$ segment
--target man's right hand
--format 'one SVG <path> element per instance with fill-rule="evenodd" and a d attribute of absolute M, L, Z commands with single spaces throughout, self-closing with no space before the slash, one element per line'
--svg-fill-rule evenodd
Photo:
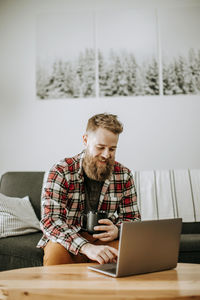
<path fill-rule="evenodd" d="M 118 254 L 118 250 L 112 247 L 104 245 L 95 245 L 88 243 L 86 243 L 81 247 L 80 252 L 81 253 L 85 255 L 91 260 L 96 261 L 100 264 L 102 264 L 116 262 Z"/>

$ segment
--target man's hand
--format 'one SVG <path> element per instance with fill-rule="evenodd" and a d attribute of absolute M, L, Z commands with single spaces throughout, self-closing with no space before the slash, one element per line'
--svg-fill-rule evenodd
<path fill-rule="evenodd" d="M 118 250 L 114 248 L 109 246 L 99 245 L 94 245 L 89 243 L 85 243 L 81 248 L 80 253 L 81 253 L 85 255 L 90 259 L 96 261 L 100 264 L 102 264 L 116 262 L 118 254 Z"/>
<path fill-rule="evenodd" d="M 114 225 L 112 221 L 108 219 L 102 219 L 98 221 L 98 223 L 103 224 L 105 224 L 105 226 L 101 225 L 102 226 L 95 226 L 94 229 L 96 231 L 105 231 L 104 233 L 94 234 L 93 233 L 93 237 L 98 239 L 104 242 L 112 241 L 118 238 L 119 232 L 118 227 L 115 225 Z"/>

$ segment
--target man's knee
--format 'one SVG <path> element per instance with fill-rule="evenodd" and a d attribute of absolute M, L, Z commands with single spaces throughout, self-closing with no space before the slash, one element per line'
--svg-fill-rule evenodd
<path fill-rule="evenodd" d="M 80 263 L 84 263 L 88 261 L 87 257 L 84 256 L 79 254 L 75 255 L 69 252 L 65 247 L 60 244 L 55 242 L 49 241 L 44 248 L 44 253 L 43 264 L 44 266 L 53 265 L 65 264 Z"/>
<path fill-rule="evenodd" d="M 50 241 L 49 241 L 44 248 L 44 252 L 43 263 L 44 266 L 51 265 L 64 264 L 68 263 L 72 263 L 71 255 L 69 253 L 61 244 Z"/>

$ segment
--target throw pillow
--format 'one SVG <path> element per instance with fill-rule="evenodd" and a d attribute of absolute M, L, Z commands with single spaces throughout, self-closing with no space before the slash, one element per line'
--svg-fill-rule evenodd
<path fill-rule="evenodd" d="M 29 197 L 27 196 L 23 198 L 9 197 L 0 193 L 0 238 L 11 236 L 22 235 L 34 232 L 40 231 L 40 226 L 39 221 L 37 217 L 29 200 Z"/>

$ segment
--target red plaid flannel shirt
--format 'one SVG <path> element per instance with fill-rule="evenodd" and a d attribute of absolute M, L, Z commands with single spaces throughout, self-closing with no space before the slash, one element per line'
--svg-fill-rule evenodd
<path fill-rule="evenodd" d="M 44 247 L 49 240 L 57 242 L 64 246 L 67 250 L 76 255 L 84 244 L 89 242 L 78 233 L 81 229 L 83 221 L 83 215 L 85 204 L 84 179 L 82 168 L 82 162 L 84 155 L 84 151 L 73 158 L 66 158 L 53 166 L 49 173 L 42 197 L 42 218 L 40 223 L 43 232 L 43 236 L 36 247 Z M 112 174 L 110 179 L 105 181 L 102 189 L 99 201 L 98 210 L 102 210 L 108 212 L 108 217 L 112 219 L 114 224 L 119 225 L 124 221 L 131 221 L 140 220 L 140 215 L 137 204 L 136 191 L 132 175 L 129 169 L 126 168 L 117 162 L 115 162 L 113 174 Z"/>

